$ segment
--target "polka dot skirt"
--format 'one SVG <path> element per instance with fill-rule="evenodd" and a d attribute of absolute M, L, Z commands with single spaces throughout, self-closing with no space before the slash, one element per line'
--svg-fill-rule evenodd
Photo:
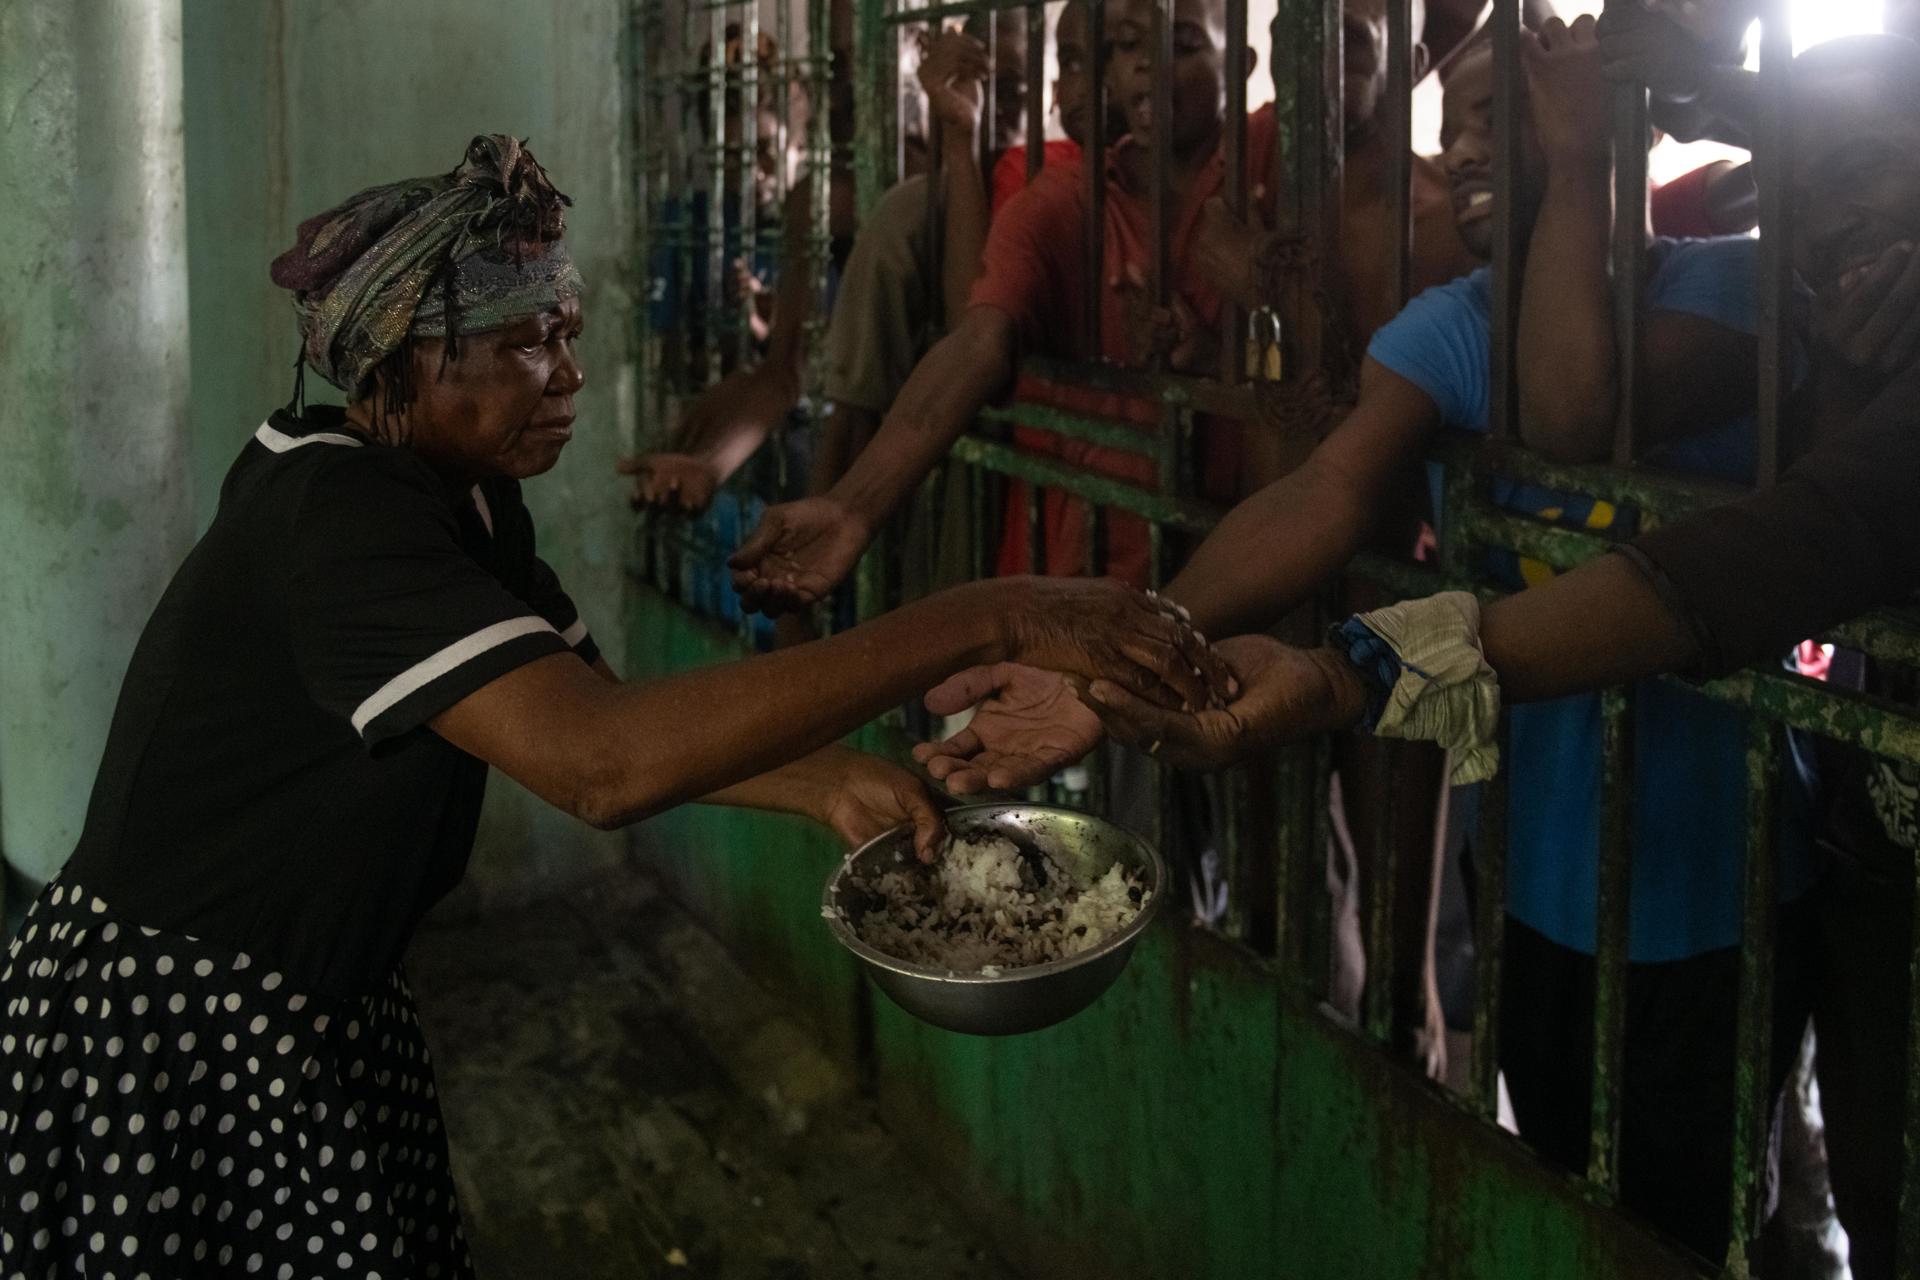
<path fill-rule="evenodd" d="M 81 887 L 55 880 L 32 906 L 0 978 L 0 1279 L 162 1280 L 169 1277 L 381 1278 L 471 1277 L 427 1051 L 403 976 L 396 969 L 381 992 L 357 1000 L 323 1003 L 287 989 L 280 975 L 210 943 L 131 924 Z"/>

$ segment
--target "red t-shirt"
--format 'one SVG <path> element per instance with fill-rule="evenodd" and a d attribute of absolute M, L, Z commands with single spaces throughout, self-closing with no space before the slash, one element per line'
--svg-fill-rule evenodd
<path fill-rule="evenodd" d="M 997 216 L 1014 195 L 1025 188 L 1027 148 L 1023 143 L 1006 149 L 995 164 L 991 178 L 991 212 Z M 1082 154 L 1079 145 L 1071 140 L 1047 140 L 1043 146 L 1043 169 L 1071 163 L 1077 167 Z"/>
<path fill-rule="evenodd" d="M 1021 352 L 1072 355 L 1083 293 L 1085 182 L 1081 163 L 1054 164 L 1051 154 L 1034 184 L 1007 203 L 992 224 L 970 305 L 996 307 L 1012 319 Z M 1107 162 L 1100 356 L 1114 364 L 1131 365 L 1127 299 L 1111 282 L 1124 278 L 1129 268 L 1148 273 L 1151 259 L 1149 199 L 1125 188 L 1118 161 L 1135 142 L 1127 137 L 1110 150 Z M 1224 301 L 1199 271 L 1192 252 L 1195 225 L 1205 201 L 1224 190 L 1225 158 L 1218 152 L 1186 191 L 1174 216 L 1171 235 L 1172 284 L 1203 324 L 1216 324 Z M 1014 444 L 1147 489 L 1157 486 L 1156 466 L 1151 456 L 1065 438 L 1038 429 L 1016 428 Z M 1044 571 L 1067 576 L 1089 567 L 1086 505 L 1050 489 L 1043 494 Z M 1013 396 L 1088 415 L 1152 425 L 1160 422 L 1160 407 L 1153 401 L 1048 384 L 1023 376 Z M 1149 537 L 1145 520 L 1114 511 L 1107 519 L 1107 572 L 1138 587 L 1148 582 Z M 1213 497 L 1228 500 L 1238 495 L 1224 492 L 1237 472 L 1237 426 L 1210 422 L 1200 446 Z M 1029 572 L 1024 485 L 1011 484 L 997 571 L 1002 574 Z M 1248 186 L 1266 185 L 1274 149 L 1275 115 L 1269 105 L 1250 116 L 1247 130 Z"/>
<path fill-rule="evenodd" d="M 1708 186 L 1718 162 L 1710 162 L 1654 189 L 1651 196 L 1651 213 L 1654 235 L 1681 238 L 1709 238 L 1724 234 L 1715 228 L 1708 200 Z"/>

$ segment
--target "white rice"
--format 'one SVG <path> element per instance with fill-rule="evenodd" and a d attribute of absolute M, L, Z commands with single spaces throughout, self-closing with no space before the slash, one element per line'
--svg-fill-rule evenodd
<path fill-rule="evenodd" d="M 1092 886 L 1079 887 L 1065 870 L 1043 852 L 1037 854 L 1047 881 L 1043 886 L 1020 850 L 1005 838 L 983 835 L 950 841 L 932 868 L 905 863 L 868 878 L 855 874 L 850 884 L 883 904 L 850 923 L 863 942 L 893 957 L 930 967 L 997 978 L 1002 971 L 1070 957 L 1096 945 L 1131 922 L 1151 897 L 1139 872 L 1115 862 Z"/>

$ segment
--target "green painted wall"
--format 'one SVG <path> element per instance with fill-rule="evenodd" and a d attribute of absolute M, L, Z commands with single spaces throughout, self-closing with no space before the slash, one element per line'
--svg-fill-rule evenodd
<path fill-rule="evenodd" d="M 1416 1075 L 1310 1009 L 1268 967 L 1242 950 L 1176 923 L 1150 933 L 1114 989 L 1077 1019 L 1029 1036 L 995 1040 L 958 1036 L 923 1026 L 863 986 L 818 919 L 819 891 L 837 856 L 830 840 L 785 821 L 691 807 L 640 828 L 635 843 L 685 900 L 762 976 L 814 1017 L 830 1043 L 872 1067 L 888 1121 L 994 1223 L 1002 1248 L 1036 1275 L 1201 1280 L 1663 1280 L 1697 1275 L 1648 1237 L 1586 1201 L 1573 1181 L 1540 1169 L 1517 1141 L 1466 1116 Z M 648 590 L 631 596 L 629 669 L 654 675 L 738 656 L 737 641 Z"/>
<path fill-rule="evenodd" d="M 187 0 L 185 17 L 187 204 L 195 512 L 202 527 L 213 517 L 220 478 L 260 419 L 288 398 L 296 339 L 288 298 L 267 279 L 270 258 L 291 244 L 297 222 L 372 183 L 451 168 L 475 132 L 511 132 L 528 139 L 561 188 L 573 197 L 568 239 L 589 287 L 583 357 L 588 376 L 575 437 L 556 470 L 527 486 L 543 554 L 562 576 L 607 652 L 622 652 L 621 566 L 630 520 L 612 465 L 633 428 L 629 269 L 632 229 L 626 158 L 623 61 L 626 5 L 619 0 L 573 0 L 562 6 L 492 0 L 328 0 Z M 507 781 L 496 779 L 464 897 L 467 903 L 521 900 L 528 890 L 619 859 L 625 845 L 556 813 Z M 309 377 L 309 398 L 338 399 L 332 389 Z"/>
<path fill-rule="evenodd" d="M 188 387 L 186 241 L 182 209 L 185 186 L 181 130 L 182 36 L 179 3 L 74 4 L 59 0 L 23 0 L 0 6 L 0 456 L 0 804 L 0 848 L 10 872 L 37 886 L 66 860 L 77 838 L 124 669 L 142 625 L 191 537 L 191 512 L 185 455 Z"/>

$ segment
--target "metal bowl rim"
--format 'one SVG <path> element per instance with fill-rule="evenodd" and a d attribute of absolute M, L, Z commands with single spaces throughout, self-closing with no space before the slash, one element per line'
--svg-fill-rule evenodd
<path fill-rule="evenodd" d="M 822 893 L 822 912 L 834 911 L 825 921 L 836 940 L 862 960 L 902 976 L 956 985 L 1002 985 L 1055 975 L 1128 949 L 1158 914 L 1166 893 L 1166 866 L 1157 851 L 1144 839 L 1104 818 L 1061 806 L 1012 801 L 977 803 L 948 809 L 948 816 L 989 811 L 1056 813 L 1101 823 L 1126 838 L 1144 854 L 1153 871 L 1155 891 L 1131 922 L 1090 949 L 1063 959 L 1005 969 L 997 976 L 932 968 L 887 955 L 860 940 L 850 924 L 836 911 L 835 888 L 862 853 L 910 828 L 906 823 L 884 832 L 845 854 L 827 881 Z"/>

